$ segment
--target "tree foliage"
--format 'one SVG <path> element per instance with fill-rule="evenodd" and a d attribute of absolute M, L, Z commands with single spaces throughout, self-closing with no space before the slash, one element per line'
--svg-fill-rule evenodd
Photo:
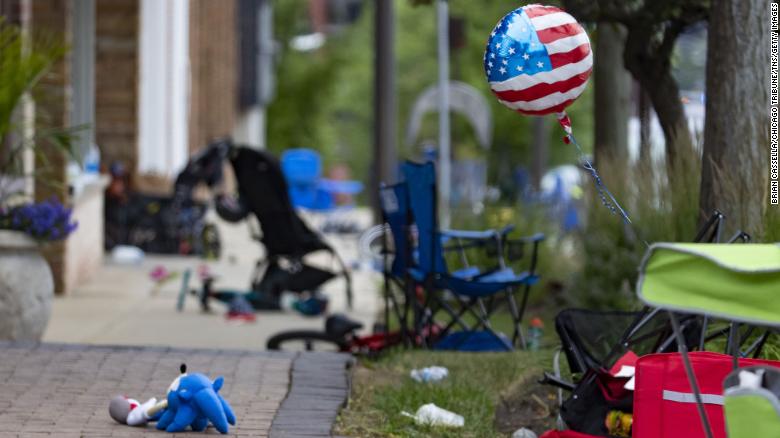
<path fill-rule="evenodd" d="M 45 101 L 46 93 L 36 87 L 44 76 L 61 60 L 68 50 L 56 35 L 44 34 L 39 32 L 33 35 L 24 35 L 19 27 L 6 21 L 0 16 L 0 208 L 4 206 L 9 200 L 21 194 L 17 183 L 20 178 L 33 178 L 41 186 L 53 186 L 62 183 L 51 180 L 52 168 L 49 164 L 49 153 L 61 153 L 74 154 L 72 146 L 74 135 L 81 127 L 69 128 L 58 126 L 49 126 L 43 122 L 46 107 L 42 104 L 37 111 L 39 120 L 33 134 L 28 134 L 28 127 L 23 124 L 32 122 L 20 118 L 19 109 L 26 96 L 36 95 L 34 100 Z M 37 168 L 33 171 L 26 169 L 22 157 L 26 151 L 31 151 L 37 160 Z"/>
<path fill-rule="evenodd" d="M 620 23 L 628 29 L 624 55 L 625 66 L 648 94 L 663 129 L 666 147 L 667 166 L 672 176 L 678 153 L 681 149 L 691 149 L 693 145 L 680 97 L 679 87 L 671 72 L 671 63 L 675 43 L 679 35 L 689 27 L 708 18 L 710 0 L 564 0 L 564 4 L 570 12 L 583 21 Z M 688 156 L 684 153 L 680 156 Z"/>
<path fill-rule="evenodd" d="M 275 1 L 275 32 L 283 48 L 279 59 L 277 92 L 268 114 L 268 132 L 270 149 L 277 153 L 289 147 L 310 147 L 321 151 L 327 164 L 346 163 L 352 168 L 356 178 L 367 181 L 372 157 L 373 100 L 373 2 L 367 0 L 357 22 L 330 35 L 322 48 L 312 52 L 297 52 L 287 47 L 292 36 L 310 32 L 306 10 L 307 2 L 300 0 Z M 530 164 L 531 125 L 528 118 L 505 108 L 491 94 L 484 75 L 482 59 L 489 31 L 506 13 L 522 5 L 512 0 L 482 0 L 478 9 L 472 0 L 450 0 L 450 15 L 464 19 L 465 46 L 451 52 L 451 78 L 471 85 L 484 94 L 490 103 L 494 121 L 494 141 L 490 151 L 484 151 L 477 145 L 476 138 L 466 120 L 456 115 L 452 119 L 453 150 L 456 158 L 483 158 L 488 162 L 491 183 L 513 186 L 512 173 L 515 167 Z M 418 157 L 420 143 L 438 139 L 436 114 L 426 116 L 416 144 L 408 146 L 402 143 L 409 114 L 417 96 L 437 81 L 436 9 L 424 2 L 394 1 L 396 16 L 396 44 L 399 158 Z M 592 129 L 592 91 L 587 91 L 569 110 L 580 138 L 588 138 Z M 574 163 L 574 149 L 561 143 L 562 132 L 551 129 L 554 147 L 551 153 L 551 164 Z"/>

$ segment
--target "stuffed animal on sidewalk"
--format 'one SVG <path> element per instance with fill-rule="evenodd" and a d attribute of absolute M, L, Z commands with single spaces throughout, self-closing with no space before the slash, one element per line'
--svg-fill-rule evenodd
<path fill-rule="evenodd" d="M 113 419 L 121 424 L 126 424 L 130 426 L 144 426 L 150 421 L 156 421 L 161 415 L 164 406 L 158 406 L 157 399 L 153 397 L 143 403 L 139 403 L 137 400 L 121 395 L 113 398 L 109 404 L 109 414 Z"/>
<path fill-rule="evenodd" d="M 228 424 L 235 425 L 236 419 L 232 409 L 226 400 L 218 394 L 225 380 L 220 376 L 212 382 L 206 375 L 198 373 L 186 374 L 186 365 L 182 364 L 181 369 L 181 375 L 174 380 L 168 389 L 167 398 L 167 407 L 156 424 L 157 429 L 169 432 L 181 432 L 189 426 L 195 431 L 204 431 L 210 421 L 221 434 L 228 434 Z"/>
<path fill-rule="evenodd" d="M 169 432 L 182 432 L 189 426 L 194 431 L 204 431 L 210 421 L 221 434 L 228 434 L 228 424 L 235 425 L 236 419 L 231 407 L 225 399 L 217 393 L 225 382 L 221 376 L 213 381 L 203 374 L 198 373 L 186 374 L 186 364 L 180 366 L 181 374 L 169 386 L 166 399 L 158 402 L 156 398 L 151 398 L 141 405 L 137 400 L 123 396 L 114 397 L 109 404 L 109 415 L 118 422 L 132 426 L 143 426 L 155 420 L 157 429 Z"/>

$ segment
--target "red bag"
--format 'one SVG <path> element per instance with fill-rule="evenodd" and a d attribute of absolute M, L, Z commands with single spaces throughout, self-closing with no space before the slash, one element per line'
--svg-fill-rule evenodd
<path fill-rule="evenodd" d="M 632 438 L 689 438 L 706 437 L 695 401 L 694 395 L 686 374 L 681 355 L 677 353 L 660 353 L 643 356 L 637 362 L 634 398 Z M 733 356 L 709 352 L 691 352 L 689 355 L 704 403 L 706 412 L 715 438 L 726 438 L 725 423 L 722 406 L 723 402 L 723 380 L 733 369 Z M 780 367 L 780 362 L 754 359 L 739 359 L 739 366 L 766 365 Z"/>

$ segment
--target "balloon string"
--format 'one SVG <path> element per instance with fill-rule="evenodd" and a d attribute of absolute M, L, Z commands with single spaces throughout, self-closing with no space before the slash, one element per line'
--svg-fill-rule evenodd
<path fill-rule="evenodd" d="M 571 122 L 565 110 L 556 114 L 558 121 L 566 133 L 564 140 L 567 143 L 573 143 L 577 149 L 579 157 L 584 169 L 590 173 L 594 180 L 598 194 L 603 204 L 610 210 L 612 214 L 619 214 L 628 231 L 632 234 L 633 238 L 639 237 L 637 231 L 633 226 L 633 224 L 627 213 L 603 182 L 595 167 L 587 157 L 581 147 L 572 133 Z M 644 239 L 640 239 L 647 247 L 650 244 Z"/>
<path fill-rule="evenodd" d="M 567 129 L 567 139 L 576 147 L 584 169 L 590 173 L 594 180 L 598 194 L 603 204 L 614 214 L 620 214 L 625 224 L 632 224 L 631 220 L 629 216 L 603 182 L 596 169 L 591 162 L 586 156 L 570 129 Z"/>

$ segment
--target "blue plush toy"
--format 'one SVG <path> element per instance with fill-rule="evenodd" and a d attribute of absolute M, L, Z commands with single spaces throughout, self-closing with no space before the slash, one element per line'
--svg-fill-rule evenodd
<path fill-rule="evenodd" d="M 182 374 L 173 381 L 168 390 L 167 397 L 167 408 L 162 415 L 156 425 L 157 429 L 169 432 L 182 432 L 189 426 L 195 431 L 204 431 L 210 421 L 218 431 L 224 434 L 228 433 L 228 424 L 235 425 L 236 420 L 232 408 L 218 393 L 222 386 L 224 379 L 220 376 L 212 382 L 207 376 L 199 373 L 187 374 L 185 365 L 181 365 Z"/>

